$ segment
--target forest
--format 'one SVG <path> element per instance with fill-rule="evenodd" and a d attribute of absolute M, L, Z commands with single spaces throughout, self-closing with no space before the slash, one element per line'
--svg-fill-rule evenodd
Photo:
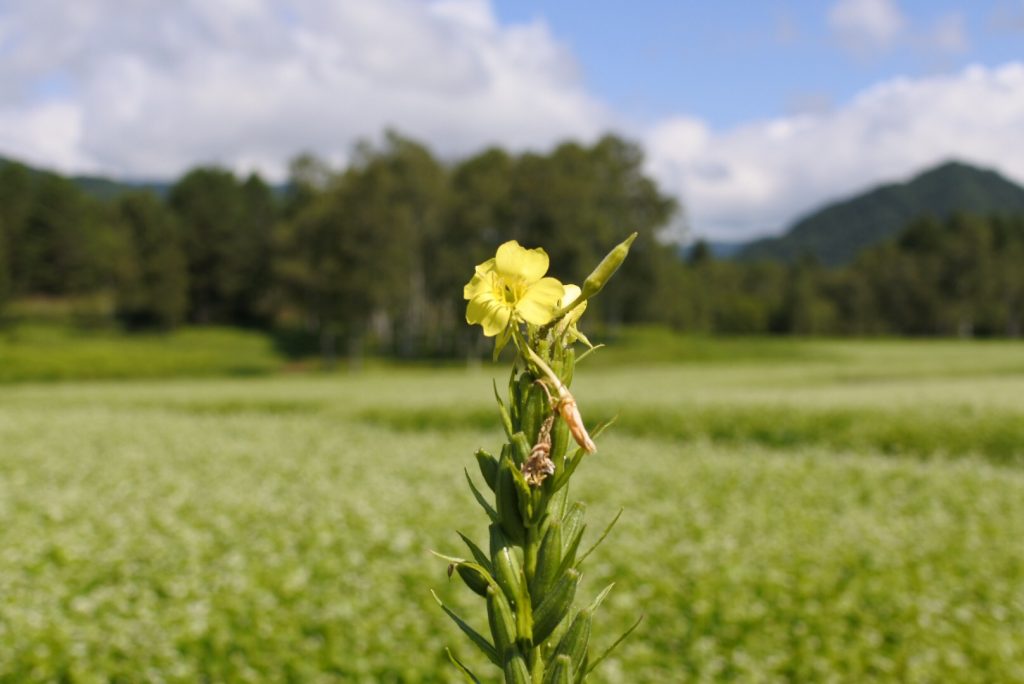
<path fill-rule="evenodd" d="M 911 220 L 895 237 L 862 249 L 850 263 L 827 267 L 809 253 L 790 262 L 722 260 L 703 242 L 684 250 L 666 236 L 669 226 L 678 225 L 683 207 L 644 173 L 643 156 L 638 145 L 610 134 L 589 145 L 566 141 L 547 153 L 512 153 L 495 147 L 461 160 L 443 160 L 418 142 L 389 131 L 379 144 L 360 143 L 347 167 L 338 170 L 312 154 L 294 158 L 287 182 L 274 187 L 255 174 L 242 178 L 220 167 L 194 167 L 170 185 L 102 195 L 64 177 L 8 161 L 0 165 L 0 310 L 8 321 L 17 319 L 20 301 L 72 301 L 75 318 L 82 325 L 116 325 L 128 330 L 169 330 L 184 325 L 236 326 L 272 330 L 329 357 L 375 352 L 404 358 L 482 354 L 482 343 L 464 326 L 461 292 L 468 270 L 509 238 L 530 246 L 543 244 L 551 256 L 553 274 L 566 282 L 578 282 L 607 249 L 635 230 L 639 235 L 625 270 L 588 316 L 593 327 L 652 322 L 695 333 L 885 336 L 1020 336 L 1024 319 L 1024 214 L 954 213 L 943 218 L 924 214 Z"/>

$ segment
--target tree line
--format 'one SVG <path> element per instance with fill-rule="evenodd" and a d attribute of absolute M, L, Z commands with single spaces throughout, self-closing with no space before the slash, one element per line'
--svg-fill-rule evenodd
<path fill-rule="evenodd" d="M 204 166 L 187 172 L 163 193 L 131 191 L 106 202 L 90 197 L 69 179 L 10 163 L 0 166 L 0 302 L 30 297 L 72 298 L 97 294 L 110 299 L 113 318 L 128 329 L 171 329 L 182 324 L 248 326 L 284 331 L 315 344 L 326 357 L 372 350 L 404 357 L 480 353 L 478 338 L 466 330 L 461 292 L 473 269 L 507 239 L 543 246 L 551 256 L 553 274 L 566 282 L 579 282 L 607 249 L 634 230 L 640 234 L 623 274 L 586 316 L 591 327 L 655 322 L 690 331 L 735 334 L 807 334 L 1020 335 L 1024 305 L 1024 218 L 957 216 L 943 223 L 926 217 L 914 222 L 894 241 L 868 249 L 850 266 L 828 269 L 807 258 L 792 265 L 719 261 L 700 243 L 684 258 L 676 245 L 657 239 L 678 214 L 679 206 L 644 173 L 640 147 L 611 134 L 589 145 L 566 141 L 548 153 L 513 154 L 496 147 L 454 162 L 442 162 L 424 145 L 392 132 L 379 144 L 361 143 L 343 170 L 307 154 L 293 160 L 287 184 L 273 188 L 257 175 L 240 178 L 225 169 Z"/>

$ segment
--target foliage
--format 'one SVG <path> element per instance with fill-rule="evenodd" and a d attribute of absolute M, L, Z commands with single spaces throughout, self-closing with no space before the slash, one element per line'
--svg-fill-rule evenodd
<path fill-rule="evenodd" d="M 122 227 L 129 255 L 119 260 L 116 289 L 118 317 L 132 327 L 156 327 L 170 330 L 184 320 L 188 303 L 188 276 L 180 228 L 174 218 L 154 196 L 144 193 L 122 195 L 116 204 L 117 219 L 123 223 Z"/>
<path fill-rule="evenodd" d="M 579 281 L 623 225 L 639 233 L 624 275 L 592 304 L 583 333 L 611 335 L 622 324 L 657 323 L 700 335 L 834 335 L 1021 336 L 1024 325 L 1024 190 L 993 174 L 960 164 L 943 165 L 905 185 L 890 186 L 821 211 L 792 233 L 807 243 L 778 262 L 717 259 L 713 245 L 698 243 L 685 253 L 659 239 L 680 209 L 645 173 L 640 147 L 610 134 L 588 145 L 567 141 L 546 152 L 511 153 L 494 147 L 465 159 L 440 160 L 423 144 L 389 131 L 378 144 L 361 143 L 343 171 L 308 153 L 295 158 L 287 187 L 274 189 L 254 175 L 244 179 L 218 167 L 192 169 L 169 188 L 132 193 L 120 185 L 90 196 L 79 182 L 0 160 L 0 306 L 13 317 L 24 299 L 110 298 L 117 301 L 112 313 L 125 328 L 172 328 L 181 322 L 285 330 L 306 348 L 319 348 L 328 366 L 341 353 L 355 360 L 377 352 L 400 358 L 478 358 L 484 354 L 480 337 L 465 330 L 459 293 L 467 264 L 478 263 L 508 239 L 549 246 L 552 275 L 566 282 Z M 747 256 L 773 256 L 752 247 Z"/>
<path fill-rule="evenodd" d="M 487 532 L 483 523 L 462 527 L 472 499 L 459 468 L 474 449 L 497 439 L 488 373 L 411 370 L 320 377 L 11 386 L 1 394 L 0 543 L 0 681 L 299 681 L 417 682 L 454 680 L 443 647 L 453 641 L 447 616 L 437 610 L 427 589 L 445 583 L 444 567 L 430 562 L 428 550 L 449 547 L 453 528 L 479 539 Z M 623 505 L 613 549 L 601 547 L 589 558 L 580 592 L 592 595 L 614 578 L 617 583 L 594 622 L 595 646 L 603 649 L 643 611 L 642 627 L 591 676 L 598 682 L 677 681 L 1016 681 L 1024 678 L 1024 548 L 1024 473 L 969 457 L 928 460 L 880 455 L 867 443 L 839 453 L 798 436 L 783 449 L 767 449 L 740 438 L 732 444 L 637 436 L 616 429 L 574 479 L 573 496 L 588 503 L 587 548 Z M 739 365 L 701 351 L 704 361 L 619 370 L 596 355 L 583 361 L 575 391 L 591 405 L 641 398 L 644 403 L 621 414 L 715 405 L 744 414 L 785 404 L 794 413 L 855 406 L 885 412 L 909 434 L 925 435 L 919 420 L 941 421 L 952 410 L 1021 412 L 1024 371 L 1016 344 L 936 342 L 807 342 L 738 340 L 727 342 Z M 490 411 L 487 431 L 468 425 L 408 432 L 365 423 L 364 412 L 423 412 L 440 405 L 462 412 Z M 477 599 L 453 581 L 439 592 L 454 610 L 469 615 Z M 471 668 L 487 666 L 467 647 L 456 653 Z M 702 349 L 700 341 L 682 341 L 679 347 Z"/>

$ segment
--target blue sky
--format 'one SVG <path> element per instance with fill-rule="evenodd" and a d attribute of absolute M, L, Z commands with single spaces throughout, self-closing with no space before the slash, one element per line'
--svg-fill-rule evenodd
<path fill-rule="evenodd" d="M 993 168 L 1024 184 L 1024 0 L 965 2 L 906 0 L 824 0 L 820 2 L 641 2 L 506 0 L 149 0 L 0 0 L 0 154 L 63 171 L 101 173 L 123 178 L 170 179 L 197 164 L 218 164 L 280 180 L 297 152 L 313 151 L 340 169 L 359 139 L 378 139 L 387 126 L 423 141 L 449 161 L 490 145 L 542 151 L 568 138 L 587 142 L 610 130 L 636 141 L 645 151 L 647 172 L 683 203 L 677 236 L 738 240 L 779 231 L 822 204 L 883 182 L 905 179 L 929 166 L 954 158 Z"/>
<path fill-rule="evenodd" d="M 829 22 L 830 2 L 677 2 L 661 0 L 634 3 L 576 0 L 549 3 L 541 0 L 499 0 L 495 6 L 499 17 L 507 23 L 544 20 L 577 58 L 587 88 L 642 125 L 683 111 L 704 118 L 720 129 L 753 120 L 838 105 L 877 81 L 896 76 L 919 77 L 955 70 L 971 64 L 998 65 L 1024 57 L 1024 2 L 951 2 L 943 0 L 888 3 L 903 21 L 891 44 L 859 53 L 855 46 L 844 45 Z"/>

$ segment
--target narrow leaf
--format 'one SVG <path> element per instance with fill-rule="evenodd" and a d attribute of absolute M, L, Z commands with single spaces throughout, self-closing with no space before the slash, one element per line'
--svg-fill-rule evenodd
<path fill-rule="evenodd" d="M 595 351 L 606 346 L 602 343 L 597 345 L 590 345 L 590 348 L 578 357 L 576 359 L 577 364 Z M 581 339 L 585 340 L 589 345 L 589 340 L 588 340 L 580 334 Z"/>
<path fill-rule="evenodd" d="M 588 607 L 591 612 L 595 612 L 600 605 L 613 588 L 615 583 L 613 582 L 606 587 L 600 593 L 595 599 Z"/>
<path fill-rule="evenodd" d="M 490 560 L 488 556 L 470 539 L 462 533 L 457 531 L 457 532 L 469 549 L 475 560 L 490 573 L 492 572 Z"/>
<path fill-rule="evenodd" d="M 588 674 L 592 671 L 616 648 L 639 626 L 642 621 L 644 616 L 642 614 L 635 623 L 629 628 L 610 646 L 596 659 L 590 663 L 586 670 L 586 674 Z"/>
<path fill-rule="evenodd" d="M 465 475 L 468 483 L 476 500 L 483 508 L 493 522 L 499 522 L 500 518 L 495 510 L 485 499 L 476 486 L 468 472 L 468 469 L 464 469 Z"/>
<path fill-rule="evenodd" d="M 438 604 L 446 613 L 477 647 L 495 664 L 500 666 L 501 664 L 497 651 L 494 646 L 453 611 L 446 606 L 432 589 L 431 593 Z"/>
<path fill-rule="evenodd" d="M 467 680 L 475 684 L 481 684 L 480 680 L 475 675 L 472 671 L 455 656 L 449 648 L 445 649 L 450 660 L 456 668 L 460 670 Z"/>
<path fill-rule="evenodd" d="M 508 438 L 511 439 L 513 432 L 513 427 L 511 417 L 508 410 L 501 398 L 497 389 L 496 380 L 492 379 L 492 386 L 494 391 L 494 395 L 498 404 L 503 428 Z"/>
<path fill-rule="evenodd" d="M 613 520 L 609 524 L 596 542 L 576 561 L 576 566 L 579 566 L 604 540 L 622 515 L 624 509 L 620 508 Z"/>

